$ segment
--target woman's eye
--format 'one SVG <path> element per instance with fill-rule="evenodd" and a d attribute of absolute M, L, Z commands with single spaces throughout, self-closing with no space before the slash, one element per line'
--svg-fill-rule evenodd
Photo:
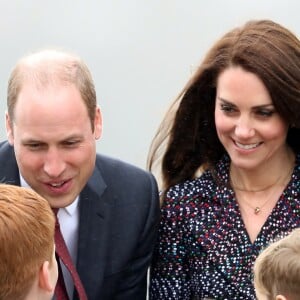
<path fill-rule="evenodd" d="M 256 112 L 259 116 L 265 117 L 269 117 L 273 115 L 274 111 L 272 110 L 260 110 Z"/>
<path fill-rule="evenodd" d="M 235 112 L 235 110 L 233 106 L 225 104 L 221 104 L 221 110 L 228 113 L 233 112 Z"/>

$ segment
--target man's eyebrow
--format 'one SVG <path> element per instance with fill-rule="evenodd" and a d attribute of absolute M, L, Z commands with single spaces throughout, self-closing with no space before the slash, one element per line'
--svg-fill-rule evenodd
<path fill-rule="evenodd" d="M 80 134 L 72 134 L 72 135 L 64 137 L 64 138 L 58 141 L 59 143 L 71 140 L 78 140 L 82 139 L 82 135 Z M 45 144 L 48 143 L 40 139 L 36 138 L 29 137 L 21 140 L 23 144 L 24 143 L 38 143 Z"/>
<path fill-rule="evenodd" d="M 67 136 L 66 137 L 61 140 L 63 141 L 76 140 L 80 140 L 83 139 L 83 134 L 79 133 L 81 134 L 74 134 Z"/>
<path fill-rule="evenodd" d="M 23 144 L 27 144 L 28 142 L 28 144 L 33 143 L 44 143 L 44 142 L 38 139 L 30 138 L 23 138 L 25 139 L 21 139 L 21 141 Z"/>

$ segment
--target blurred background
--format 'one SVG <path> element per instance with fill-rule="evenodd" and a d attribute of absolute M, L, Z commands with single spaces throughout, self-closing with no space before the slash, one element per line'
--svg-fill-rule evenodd
<path fill-rule="evenodd" d="M 102 138 L 96 145 L 99 152 L 125 160 L 145 169 L 148 150 L 152 139 L 167 108 L 181 90 L 212 44 L 222 35 L 233 27 L 241 25 L 250 19 L 268 18 L 278 22 L 287 27 L 299 36 L 300 30 L 299 14 L 300 10 L 300 1 L 296 0 L 167 0 L 50 0 L 46 1 L 36 0 L 0 0 L 0 38 L 1 42 L 0 95 L 1 99 L 0 140 L 6 139 L 5 126 L 6 94 L 7 82 L 11 69 L 20 57 L 32 51 L 47 47 L 61 47 L 79 54 L 89 66 L 95 82 L 98 100 L 104 119 L 104 130 Z"/>

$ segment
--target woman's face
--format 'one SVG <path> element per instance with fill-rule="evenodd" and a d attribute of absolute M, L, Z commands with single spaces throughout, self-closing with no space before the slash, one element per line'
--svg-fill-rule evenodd
<path fill-rule="evenodd" d="M 223 145 L 230 157 L 233 165 L 238 168 L 252 170 L 267 163 L 276 159 L 282 159 L 286 154 L 288 150 L 286 142 L 286 138 L 288 130 L 288 125 L 281 117 L 275 109 L 268 91 L 259 77 L 252 73 L 246 71 L 239 67 L 230 67 L 220 74 L 217 81 L 217 87 L 215 113 L 215 121 L 218 138 Z"/>

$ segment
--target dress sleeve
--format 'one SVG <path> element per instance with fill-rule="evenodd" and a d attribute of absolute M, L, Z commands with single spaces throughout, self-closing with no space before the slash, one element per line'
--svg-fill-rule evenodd
<path fill-rule="evenodd" d="M 149 295 L 151 300 L 178 299 L 189 299 L 190 293 L 190 289 L 189 266 L 186 254 L 187 250 L 185 241 L 186 229 L 185 225 L 186 221 L 184 210 L 184 206 L 181 205 L 177 195 L 173 196 L 169 192 L 162 207 L 162 212 L 159 230 L 158 240 L 156 244 L 150 271 L 150 290 Z"/>

